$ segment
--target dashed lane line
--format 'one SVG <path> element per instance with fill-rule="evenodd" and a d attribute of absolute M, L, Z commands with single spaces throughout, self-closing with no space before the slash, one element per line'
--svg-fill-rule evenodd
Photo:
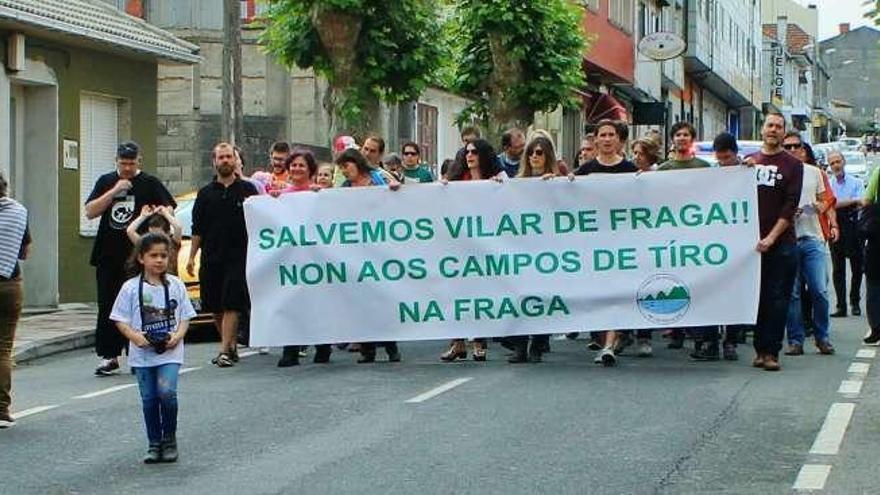
<path fill-rule="evenodd" d="M 836 403 L 832 404 L 810 451 L 810 454 L 825 455 L 836 455 L 839 449 L 853 414 L 855 404 L 847 402 L 845 403 Z"/>
<path fill-rule="evenodd" d="M 860 394 L 862 387 L 864 382 L 859 380 L 846 380 L 842 381 L 838 390 L 838 393 L 852 396 Z"/>
<path fill-rule="evenodd" d="M 200 370 L 204 367 L 198 366 L 197 367 L 193 367 L 183 368 L 179 370 L 179 374 L 183 374 L 188 373 L 194 371 Z"/>
<path fill-rule="evenodd" d="M 88 399 L 105 395 L 119 391 L 137 386 L 137 383 L 131 383 L 127 384 L 121 385 L 111 387 L 93 392 L 85 394 L 72 397 L 72 399 L 80 400 L 83 399 Z"/>
<path fill-rule="evenodd" d="M 15 420 L 19 420 L 26 417 L 57 408 L 60 405 L 49 405 L 45 406 L 40 406 L 27 409 L 17 412 L 14 416 Z"/>
<path fill-rule="evenodd" d="M 805 464 L 800 470 L 793 486 L 793 490 L 823 490 L 831 469 L 831 465 L 823 464 Z"/>
<path fill-rule="evenodd" d="M 412 404 L 424 402 L 465 383 L 472 380 L 472 377 L 465 377 L 449 381 L 424 393 L 407 400 L 404 402 Z"/>
<path fill-rule="evenodd" d="M 876 357 L 876 349 L 859 349 L 856 354 L 856 358 L 863 359 L 872 359 Z"/>
<path fill-rule="evenodd" d="M 870 368 L 870 364 L 861 362 L 854 362 L 849 366 L 848 371 L 850 373 L 863 374 L 867 374 Z"/>

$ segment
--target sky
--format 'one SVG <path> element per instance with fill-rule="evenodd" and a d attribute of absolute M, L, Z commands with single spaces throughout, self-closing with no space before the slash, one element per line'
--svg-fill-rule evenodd
<path fill-rule="evenodd" d="M 870 24 L 871 20 L 863 18 L 863 13 L 868 9 L 862 6 L 864 0 L 800 0 L 800 4 L 817 4 L 819 11 L 819 39 L 822 40 L 838 35 L 838 24 L 847 22 L 851 23 L 852 28 Z"/>

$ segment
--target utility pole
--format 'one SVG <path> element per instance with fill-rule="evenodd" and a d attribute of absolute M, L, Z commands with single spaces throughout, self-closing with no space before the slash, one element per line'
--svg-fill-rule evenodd
<path fill-rule="evenodd" d="M 222 70 L 222 88 L 221 139 L 234 144 L 242 139 L 243 127 L 243 120 L 241 74 L 241 9 L 240 0 L 224 0 L 223 43 Z"/>

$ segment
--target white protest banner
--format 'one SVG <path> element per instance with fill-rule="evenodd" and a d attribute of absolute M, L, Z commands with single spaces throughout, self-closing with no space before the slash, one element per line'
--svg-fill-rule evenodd
<path fill-rule="evenodd" d="M 251 344 L 257 346 L 484 337 L 589 330 L 680 327 L 755 322 L 758 302 L 760 257 L 755 249 L 759 236 L 755 170 L 737 167 L 612 175 L 597 174 L 575 179 L 518 179 L 500 183 L 489 181 L 403 185 L 399 191 L 373 187 L 253 197 L 244 204 L 249 236 L 247 276 L 252 303 Z"/>

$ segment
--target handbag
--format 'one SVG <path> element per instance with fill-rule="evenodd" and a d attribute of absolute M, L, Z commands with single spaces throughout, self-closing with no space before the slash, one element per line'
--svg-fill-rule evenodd
<path fill-rule="evenodd" d="M 880 204 L 873 202 L 865 206 L 861 207 L 858 211 L 856 222 L 856 227 L 859 237 L 870 240 L 874 240 L 880 238 Z"/>

